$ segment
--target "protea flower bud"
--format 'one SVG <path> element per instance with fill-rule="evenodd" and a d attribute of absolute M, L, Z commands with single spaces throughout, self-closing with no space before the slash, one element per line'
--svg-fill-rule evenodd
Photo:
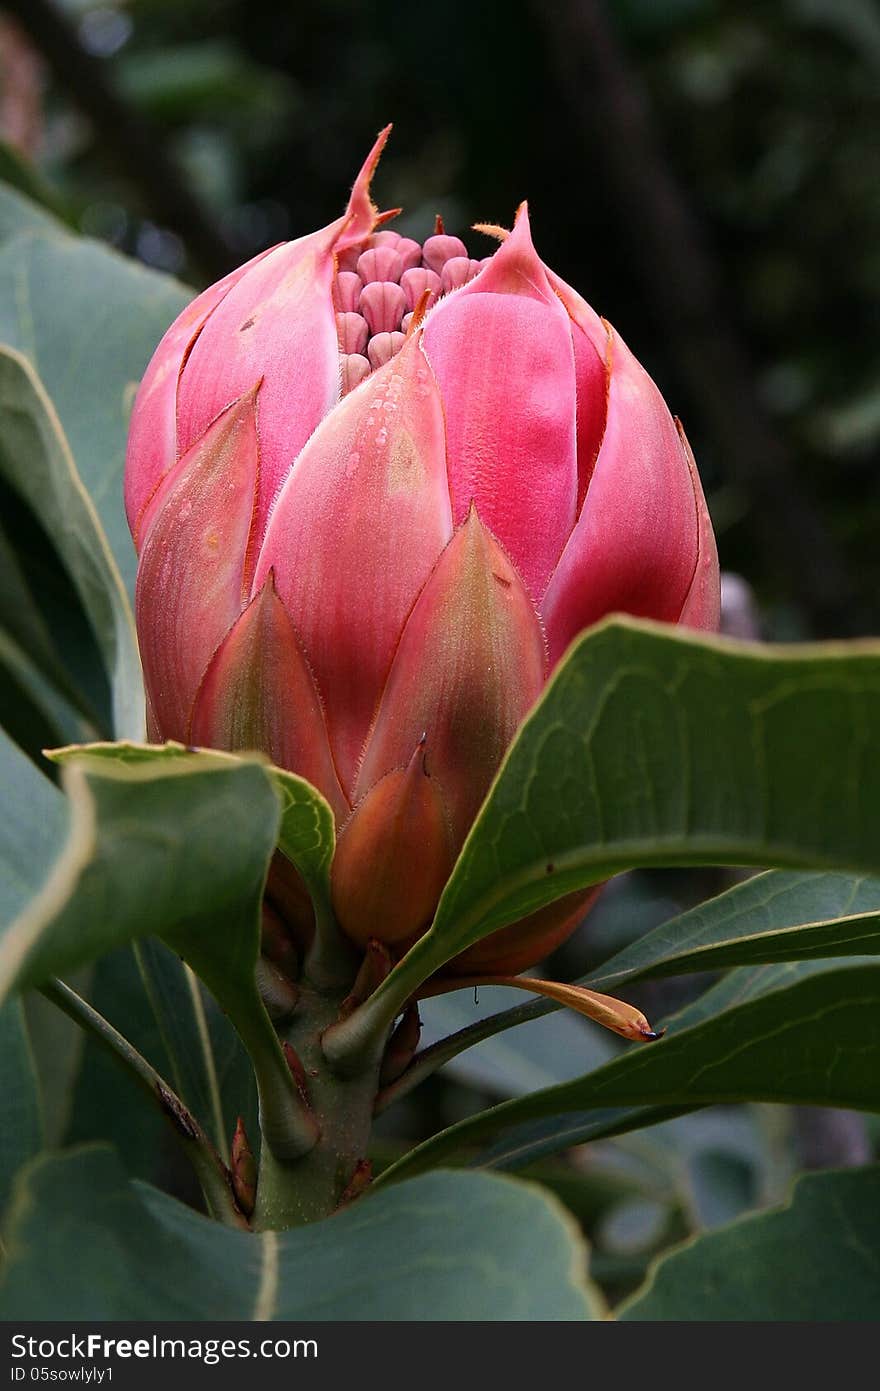
<path fill-rule="evenodd" d="M 369 198 L 369 182 L 387 133 L 383 132 L 355 183 L 345 214 L 323 230 L 266 252 L 202 294 L 167 331 L 149 367 L 135 403 L 127 460 L 126 503 L 139 557 L 137 612 L 151 735 L 229 749 L 257 748 L 319 787 L 334 810 L 340 832 L 333 901 L 344 932 L 361 944 L 376 938 L 398 949 L 427 929 L 440 891 L 508 744 L 573 637 L 613 610 L 706 629 L 718 626 L 719 584 L 715 542 L 692 456 L 656 387 L 617 334 L 543 264 L 533 246 L 525 204 L 493 255 L 478 260 L 440 224 L 422 245 L 387 229 Z M 569 932 L 583 904 L 581 897 L 536 914 L 466 953 L 461 970 L 522 970 Z"/>

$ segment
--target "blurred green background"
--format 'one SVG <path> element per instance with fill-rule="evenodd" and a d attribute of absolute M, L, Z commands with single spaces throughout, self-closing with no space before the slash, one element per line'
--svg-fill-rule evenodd
<path fill-rule="evenodd" d="M 126 4 L 63 0 L 77 62 L 49 32 L 47 0 L 15 0 L 21 29 L 4 29 L 3 126 L 79 227 L 197 285 L 268 244 L 311 230 L 334 218 L 375 131 L 391 119 L 396 126 L 375 187 L 382 206 L 403 205 L 402 230 L 425 236 L 438 209 L 458 233 L 480 220 L 509 223 L 520 199 L 529 198 L 538 251 L 630 341 L 686 424 L 709 494 L 724 566 L 746 576 L 759 595 L 765 634 L 774 637 L 849 635 L 877 631 L 880 584 L 878 439 L 880 435 L 880 345 L 879 12 L 872 0 L 572 0 L 548 6 L 521 0 L 447 0 L 442 7 L 340 0 L 130 0 Z M 127 121 L 107 118 L 102 87 L 111 88 Z M 173 161 L 181 186 L 174 188 L 158 159 Z"/>
<path fill-rule="evenodd" d="M 396 126 L 373 189 L 381 207 L 403 205 L 399 229 L 423 239 L 437 213 L 482 256 L 490 247 L 467 229 L 477 220 L 510 224 L 518 202 L 528 197 L 538 252 L 620 330 L 683 420 L 701 468 L 728 580 L 727 621 L 731 631 L 778 640 L 880 632 L 880 345 L 879 12 L 872 0 L 564 0 L 549 5 L 517 0 L 448 0 L 441 6 L 326 0 L 132 0 L 128 3 L 18 0 L 0 7 L 0 175 L 50 203 L 73 226 L 198 287 L 268 245 L 335 219 L 375 132 L 391 119 Z M 595 1242 L 596 1273 L 613 1297 L 633 1286 L 651 1253 L 686 1233 L 782 1198 L 793 1173 L 802 1168 L 863 1161 L 873 1148 L 864 1118 L 750 1106 L 709 1111 L 551 1163 L 541 1172 L 580 1217 Z M 581 1022 L 559 1014 L 471 1054 L 382 1122 L 387 1154 L 494 1098 L 582 1072 L 607 1041 Z M 551 969 L 570 979 L 658 922 L 731 882 L 723 874 L 643 873 L 617 880 Z M 83 1103 L 59 1133 L 74 1140 L 108 1133 L 103 1059 L 89 1055 L 77 1088 Z M 114 1110 L 114 1136 L 136 1170 L 146 1142 L 135 1104 Z M 111 1017 L 142 1008 L 111 960 L 103 966 Z M 674 982 L 633 993 L 653 1017 L 685 1001 Z M 458 996 L 425 1012 L 435 1035 L 473 1016 Z"/>

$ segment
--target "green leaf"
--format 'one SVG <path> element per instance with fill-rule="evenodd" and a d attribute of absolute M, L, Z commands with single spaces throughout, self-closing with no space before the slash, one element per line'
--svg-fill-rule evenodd
<path fill-rule="evenodd" d="M 39 767 L 43 764 L 43 748 L 60 744 L 83 743 L 96 736 L 97 731 L 60 692 L 59 686 L 47 679 L 26 646 L 21 646 L 0 626 L 0 726 Z"/>
<path fill-rule="evenodd" d="M 154 1010 L 175 1081 L 184 1100 L 224 1150 L 239 1111 L 245 1116 L 251 1134 L 257 1134 L 252 1071 L 241 1044 L 226 1016 L 209 1000 L 204 1000 L 197 982 L 177 955 L 158 942 L 146 937 L 139 945 L 139 956 L 150 1004 Z M 0 819 L 0 922 L 9 923 L 38 892 L 53 863 L 61 856 L 68 827 L 66 799 L 0 731 L 0 775 L 17 815 Z M 51 1084 L 52 1139 L 58 1144 L 66 1131 L 67 1117 L 61 1114 L 62 1093 L 72 1087 L 82 1045 L 81 1032 L 52 1006 L 38 997 L 28 1001 L 31 1034 L 40 1064 L 44 1053 L 46 1066 L 40 1068 L 44 1089 Z M 136 1045 L 149 1054 L 160 1071 L 166 1070 L 165 1061 L 144 1044 L 143 1038 L 134 1038 Z M 123 1032 L 131 1035 L 130 1018 L 117 1020 Z M 87 982 L 72 981 L 82 993 L 89 994 Z M 219 1099 L 228 1093 L 226 1108 L 223 1112 Z"/>
<path fill-rule="evenodd" d="M 281 798 L 282 812 L 278 849 L 297 867 L 306 885 L 318 916 L 332 914 L 330 894 L 330 870 L 335 848 L 335 823 L 332 810 L 321 794 L 307 781 L 293 774 L 274 767 L 271 771 Z"/>
<path fill-rule="evenodd" d="M 320 792 L 303 778 L 265 763 L 266 774 L 275 785 L 279 797 L 281 814 L 278 835 L 278 848 L 298 869 L 311 895 L 316 911 L 330 911 L 330 869 L 335 847 L 335 823 L 332 810 Z M 66 763 L 81 756 L 129 767 L 153 766 L 164 761 L 191 758 L 192 749 L 173 741 L 158 745 L 120 741 L 94 743 L 82 748 L 76 747 L 53 750 L 51 756 L 55 762 Z M 211 757 L 235 761 L 235 756 L 212 751 Z"/>
<path fill-rule="evenodd" d="M 47 234 L 64 235 L 66 230 L 62 223 L 48 211 L 42 208 L 21 190 L 12 186 L 8 178 L 9 168 L 2 170 L 6 177 L 0 184 L 0 245 L 21 233 L 36 232 Z M 11 156 L 7 148 L 3 147 L 3 166 Z"/>
<path fill-rule="evenodd" d="M 209 974 L 224 974 L 236 980 L 256 963 L 257 910 L 278 821 L 278 802 L 261 764 L 225 756 L 195 755 L 128 766 L 85 755 L 65 764 L 63 775 L 73 809 L 69 839 L 40 895 L 9 930 L 0 945 L 0 991 L 41 981 L 100 956 L 103 952 L 144 935 L 156 934 L 198 958 Z"/>
<path fill-rule="evenodd" d="M 67 1145 L 99 1140 L 112 1143 L 130 1175 L 174 1186 L 189 1178 L 186 1162 L 171 1133 L 166 1116 L 148 1100 L 143 1089 L 96 1038 L 70 1021 L 71 1027 L 83 1038 L 82 1061 L 72 1090 L 70 1113 L 62 1141 Z M 114 1026 L 166 1078 L 170 1075 L 169 1063 L 130 947 L 121 947 L 102 956 L 91 971 L 87 995 L 89 1003 Z M 67 1019 L 55 1005 L 43 1001 L 61 1019 Z"/>
<path fill-rule="evenodd" d="M 880 880 L 852 875 L 770 871 L 760 874 L 681 915 L 675 916 L 621 950 L 580 983 L 603 992 L 615 992 L 635 981 L 742 965 L 827 958 L 855 954 L 868 955 L 880 953 Z M 553 1002 L 540 1000 L 513 1007 L 484 1021 L 486 1039 L 563 1008 Z"/>
<path fill-rule="evenodd" d="M 43 1122 L 37 1076 L 29 1043 L 22 1002 L 12 999 L 0 1007 L 0 1214 L 5 1209 L 10 1193 L 13 1177 L 21 1165 L 39 1152 L 43 1144 Z"/>
<path fill-rule="evenodd" d="M 21 494 L 54 538 L 98 640 L 114 690 L 114 723 L 118 732 L 138 737 L 143 725 L 143 698 L 136 638 L 131 611 L 118 569 L 103 534 L 101 522 L 79 476 L 60 422 L 43 386 L 27 359 L 10 349 L 0 348 L 0 469 L 11 486 Z"/>
<path fill-rule="evenodd" d="M 34 227 L 34 216 L 43 216 L 29 204 L 30 227 L 0 245 L 0 340 L 24 353 L 40 377 L 57 412 L 84 485 L 95 506 L 117 566 L 129 591 L 133 586 L 136 560 L 123 509 L 122 482 L 128 421 L 136 387 L 161 336 L 192 295 L 183 286 L 95 242 L 59 233 L 53 222 L 49 232 Z"/>
<path fill-rule="evenodd" d="M 601 1317 L 601 1306 L 585 1280 L 585 1250 L 574 1224 L 557 1202 L 535 1185 L 483 1175 L 439 1173 L 361 1200 L 322 1223 L 282 1233 L 244 1234 L 214 1224 L 152 1188 L 127 1182 L 117 1158 L 102 1147 L 36 1161 L 21 1178 L 5 1230 L 10 1253 L 0 1294 L 2 1318 L 322 1320 L 581 1320 Z"/>
<path fill-rule="evenodd" d="M 46 980 L 126 942 L 154 934 L 182 956 L 205 983 L 233 1023 L 253 1063 L 259 1083 L 263 1127 L 277 1153 L 290 1153 L 302 1144 L 301 1113 L 295 1102 L 294 1082 L 257 987 L 255 972 L 259 951 L 260 909 L 268 864 L 276 842 L 281 811 L 275 783 L 262 761 L 225 755 L 144 748 L 131 750 L 130 760 L 94 755 L 88 749 L 63 751 L 63 779 L 73 808 L 69 839 L 42 890 L 0 940 L 0 999 L 11 990 Z"/>
<path fill-rule="evenodd" d="M 617 1133 L 653 1119 L 665 1119 L 671 1112 L 716 1103 L 759 1100 L 879 1110 L 880 1032 L 872 1025 L 880 1005 L 880 964 L 866 957 L 851 961 L 811 962 L 734 971 L 670 1021 L 667 1037 L 657 1044 L 632 1048 L 586 1077 L 492 1107 L 424 1142 L 381 1176 L 381 1180 L 418 1172 L 464 1151 L 470 1163 L 518 1165 L 596 1137 L 598 1133 Z M 619 1107 L 634 1109 L 614 1115 Z"/>
<path fill-rule="evenodd" d="M 0 729 L 0 777 L 10 809 L 14 808 L 14 813 L 0 817 L 0 924 L 9 923 L 24 907 L 39 888 L 53 862 L 60 854 L 68 828 L 68 814 L 62 795 L 8 737 Z"/>
<path fill-rule="evenodd" d="M 169 1061 L 175 1090 L 210 1135 L 222 1156 L 226 1154 L 238 1115 L 242 1114 L 248 1133 L 256 1141 L 259 1135 L 253 1072 L 240 1041 L 225 1014 L 207 994 L 192 970 L 159 940 L 148 937 L 134 946 L 138 967 Z M 139 1051 L 146 1051 L 135 1038 Z"/>
<path fill-rule="evenodd" d="M 20 913 L 39 888 L 55 858 L 61 853 L 68 827 L 67 811 L 63 796 L 0 729 L 0 779 L 14 813 L 0 818 L 0 925 L 8 924 Z M 50 1008 L 41 1001 L 27 1002 L 33 1007 L 26 1024 L 21 1021 L 20 1002 L 10 1001 L 0 1007 L 0 1031 L 8 1031 L 8 1040 L 0 1049 L 4 1063 L 0 1097 L 7 1097 L 10 1106 L 36 1108 L 38 1091 L 44 1095 L 49 1143 L 58 1142 L 64 1117 L 59 1114 L 65 1099 L 62 1090 L 70 1085 L 78 1062 L 79 1034 L 67 1021 L 45 1028 L 45 1014 Z M 29 1157 L 34 1131 L 33 1120 L 22 1131 L 31 1137 L 17 1158 Z M 34 1092 L 29 1103 L 23 1100 L 31 1086 Z M 6 1132 L 0 1120 L 0 1142 Z M 10 1147 L 14 1147 L 14 1139 L 7 1137 Z"/>
<path fill-rule="evenodd" d="M 613 991 L 630 981 L 741 965 L 815 959 L 833 956 L 880 954 L 880 880 L 850 875 L 769 871 L 745 882 L 656 928 L 603 964 L 591 979 L 597 990 Z"/>
<path fill-rule="evenodd" d="M 0 520 L 0 632 L 4 645 L 11 639 L 19 649 L 26 649 L 30 661 L 62 690 L 69 692 L 69 679 L 55 650 L 46 620 L 35 600 L 6 526 Z"/>
<path fill-rule="evenodd" d="M 35 167 L 15 147 L 4 140 L 0 142 L 0 242 L 5 237 L 7 227 L 40 226 L 45 230 L 61 231 L 68 218 L 60 200 Z M 15 194 L 24 195 L 22 201 L 31 200 L 16 212 L 9 201 Z M 45 215 L 40 218 L 36 216 L 41 213 Z"/>
<path fill-rule="evenodd" d="M 451 1076 L 500 1096 L 520 1095 L 536 1089 L 574 1078 L 588 1068 L 599 1066 L 617 1051 L 611 1035 L 600 1029 L 590 1027 L 584 1020 L 568 1011 L 561 1011 L 509 1036 L 488 1038 L 454 1057 L 445 1065 L 444 1076 Z M 506 989 L 480 987 L 475 1000 L 473 991 L 458 991 L 419 1002 L 422 1021 L 421 1048 L 429 1047 L 462 1029 L 477 1026 L 512 993 Z"/>
<path fill-rule="evenodd" d="M 790 1203 L 781 1209 L 741 1218 L 725 1228 L 700 1237 L 658 1260 L 646 1284 L 617 1315 L 625 1320 L 752 1321 L 875 1321 L 880 1303 L 880 1165 L 863 1169 L 807 1175 L 796 1184 Z"/>
<path fill-rule="evenodd" d="M 562 896 L 636 865 L 731 864 L 880 871 L 880 840 L 873 829 L 880 814 L 880 748 L 873 734 L 880 725 L 880 648 L 871 645 L 768 648 L 695 637 L 664 626 L 616 618 L 596 626 L 575 644 L 512 745 L 443 894 L 434 926 L 413 950 L 413 961 L 438 964 L 496 929 Z"/>

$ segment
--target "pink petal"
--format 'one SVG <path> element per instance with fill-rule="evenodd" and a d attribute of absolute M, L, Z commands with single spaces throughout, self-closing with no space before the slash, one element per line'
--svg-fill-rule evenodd
<path fill-rule="evenodd" d="M 671 416 L 655 384 L 615 332 L 610 349 L 611 370 L 606 430 L 579 520 L 550 583 L 541 607 L 554 664 L 578 632 L 614 611 L 676 623 L 693 579 L 698 551 L 697 503 L 688 461 Z"/>
<path fill-rule="evenodd" d="M 588 489 L 606 425 L 609 387 L 609 361 L 611 334 L 607 326 L 581 296 L 547 268 L 548 280 L 570 315 L 576 367 L 577 386 L 578 514 Z"/>
<path fill-rule="evenodd" d="M 425 350 L 437 376 L 446 409 L 450 484 L 456 523 L 463 519 L 474 501 L 483 520 L 511 556 L 534 600 L 539 601 L 575 520 L 577 496 L 576 387 L 574 354 L 568 315 L 551 288 L 531 242 L 527 217 L 522 211 L 512 234 L 476 278 L 437 305 L 425 322 Z"/>
<path fill-rule="evenodd" d="M 450 815 L 455 847 L 461 844 L 517 726 L 539 694 L 544 680 L 545 656 L 543 634 L 530 597 L 503 550 L 473 509 L 447 546 L 406 623 L 357 780 L 356 796 L 360 796 L 391 768 L 404 765 L 417 741 L 425 736 L 428 771 L 437 782 Z"/>
<path fill-rule="evenodd" d="M 177 407 L 178 449 L 182 453 L 197 440 L 217 413 L 262 377 L 260 405 L 261 466 L 257 510 L 257 535 L 262 536 L 270 508 L 295 457 L 339 397 L 339 369 L 332 287 L 337 255 L 367 237 L 379 216 L 369 198 L 369 181 L 387 135 L 387 129 L 378 139 L 356 181 L 345 215 L 324 229 L 274 249 L 233 286 L 198 337 L 181 376 Z"/>
<path fill-rule="evenodd" d="M 271 571 L 261 590 L 235 622 L 210 661 L 196 696 L 189 732 L 189 743 L 232 751 L 255 749 L 266 753 L 276 765 L 304 777 L 324 794 L 339 819 L 347 813 L 348 805 L 341 790 L 331 756 L 324 718 L 313 678 L 284 605 L 277 596 Z"/>
<path fill-rule="evenodd" d="M 272 248 L 263 252 L 204 291 L 185 308 L 163 336 L 140 383 L 131 416 L 126 457 L 125 484 L 125 503 L 130 529 L 137 545 L 142 529 L 139 525 L 140 514 L 161 479 L 177 460 L 176 400 L 179 374 L 193 342 L 214 310 L 234 285 L 261 260 L 271 253 Z"/>
<path fill-rule="evenodd" d="M 691 584 L 679 617 L 679 623 L 686 627 L 714 632 L 719 630 L 721 603 L 721 582 L 716 541 L 694 457 L 680 422 L 676 419 L 676 424 L 688 461 L 697 506 L 699 539 L 698 556 Z"/>
<path fill-rule="evenodd" d="M 324 700 L 333 751 L 345 790 L 351 789 L 363 744 L 407 614 L 452 531 L 446 472 L 443 413 L 439 394 L 416 334 L 408 340 L 398 355 L 347 396 L 325 421 L 300 456 L 272 514 L 257 568 L 257 585 L 274 566 L 278 591 L 297 627 Z"/>
<path fill-rule="evenodd" d="M 147 694 L 156 728 L 165 739 L 186 739 L 188 721 L 195 694 L 211 656 L 241 611 L 245 595 L 247 562 L 258 467 L 255 388 L 224 411 L 167 477 L 150 508 L 138 570 L 136 592 L 136 618 Z"/>

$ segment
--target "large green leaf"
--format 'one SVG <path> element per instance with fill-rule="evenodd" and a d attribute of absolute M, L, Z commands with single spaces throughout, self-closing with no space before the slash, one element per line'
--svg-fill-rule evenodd
<path fill-rule="evenodd" d="M 73 686 L 55 647 L 46 619 L 36 601 L 23 569 L 21 556 L 12 541 L 9 527 L 0 520 L 0 635 L 4 647 L 11 641 L 60 690 L 70 697 L 75 697 Z"/>
<path fill-rule="evenodd" d="M 43 234 L 65 235 L 66 229 L 58 219 L 19 189 L 12 187 L 7 179 L 0 183 L 0 244 L 22 233 L 31 232 L 39 232 Z"/>
<path fill-rule="evenodd" d="M 223 1150 L 240 1110 L 251 1123 L 252 1134 L 257 1131 L 253 1107 L 253 1076 L 239 1041 L 225 1015 L 209 1000 L 203 999 L 199 984 L 176 954 L 148 936 L 140 944 L 140 967 L 179 1093 Z M 68 829 L 68 809 L 64 797 L 0 731 L 0 775 L 16 815 L 0 818 L 0 922 L 10 923 L 37 893 L 63 849 Z M 30 1024 L 48 1108 L 51 1100 L 52 1137 L 57 1143 L 67 1131 L 67 1092 L 72 1092 L 82 1041 L 79 1029 L 51 1005 L 38 998 L 29 1002 Z M 137 1037 L 132 1039 L 163 1073 L 167 1064 Z M 112 1008 L 108 1011 L 125 1034 L 131 1034 L 130 1019 L 115 1016 Z M 227 1106 L 220 1099 L 229 1083 Z M 119 1077 L 111 1062 L 109 1076 Z M 115 987 L 108 984 L 108 995 L 112 999 Z M 81 991 L 85 983 L 74 982 Z"/>
<path fill-rule="evenodd" d="M 77 469 L 100 517 L 113 556 L 127 587 L 134 585 L 135 557 L 124 515 L 122 481 L 128 420 L 136 386 L 161 335 L 191 297 L 184 287 L 95 242 L 57 233 L 57 223 L 42 231 L 34 226 L 34 217 L 47 218 L 32 208 L 30 227 L 0 244 L 0 339 L 27 356 L 45 386 L 71 446 Z"/>
<path fill-rule="evenodd" d="M 559 897 L 635 865 L 732 864 L 880 871 L 880 842 L 875 831 L 880 809 L 880 722 L 880 646 L 768 648 L 685 634 L 665 626 L 615 618 L 598 625 L 576 642 L 511 747 L 443 894 L 433 928 L 411 951 L 411 974 L 426 973 L 490 932 Z"/>
<path fill-rule="evenodd" d="M 114 693 L 114 724 L 118 733 L 138 738 L 143 726 L 143 698 L 136 639 L 130 605 L 116 564 L 108 547 L 99 518 L 81 480 L 56 412 L 30 362 L 16 351 L 0 347 L 0 469 L 11 486 L 20 493 L 53 536 L 100 645 Z"/>
<path fill-rule="evenodd" d="M 66 815 L 62 797 L 0 729 L 0 776 L 8 801 L 7 813 L 0 820 L 0 922 L 9 921 L 28 901 L 63 843 L 66 826 Z M 43 1131 L 39 1087 L 21 1002 L 16 1000 L 0 1005 L 0 1211 L 5 1203 L 12 1177 L 20 1164 L 40 1148 Z"/>
<path fill-rule="evenodd" d="M 279 850 L 297 867 L 311 895 L 317 911 L 330 910 L 330 869 L 335 847 L 335 823 L 332 810 L 322 794 L 306 780 L 294 774 L 267 764 L 266 771 L 274 784 L 280 801 L 281 814 L 277 837 Z M 158 766 L 169 761 L 191 758 L 192 750 L 185 745 L 172 741 L 159 745 L 121 741 L 95 743 L 83 748 L 76 747 L 54 750 L 50 756 L 57 762 L 66 763 L 82 757 L 125 767 Z M 231 758 L 234 762 L 234 756 L 213 752 L 214 759 Z"/>
<path fill-rule="evenodd" d="M 585 1251 L 573 1223 L 556 1201 L 536 1186 L 484 1175 L 436 1174 L 362 1200 L 323 1223 L 283 1233 L 247 1234 L 220 1227 L 147 1186 L 129 1183 L 111 1150 L 93 1148 L 36 1161 L 20 1179 L 6 1226 L 9 1257 L 0 1296 L 3 1319 L 447 1320 L 582 1320 L 601 1316 L 601 1308 L 585 1281 Z"/>
<path fill-rule="evenodd" d="M 876 1321 L 880 1304 L 880 1165 L 864 1169 L 809 1175 L 798 1181 L 789 1204 L 783 1209 L 742 1218 L 725 1228 L 700 1237 L 660 1259 L 646 1284 L 618 1315 L 628 1320 L 715 1321 Z"/>
<path fill-rule="evenodd" d="M 613 956 L 580 982 L 603 992 L 616 992 L 635 981 L 727 967 L 880 952 L 880 880 L 843 874 L 767 871 L 684 913 L 669 919 Z M 534 1000 L 500 1012 L 469 1028 L 485 1040 L 563 1008 L 552 1001 Z"/>
<path fill-rule="evenodd" d="M 43 1144 L 43 1121 L 37 1077 L 28 1037 L 22 1002 L 18 1000 L 11 1000 L 0 1006 L 0 1128 L 0 1214 L 5 1209 L 14 1176 L 21 1165 L 40 1151 Z"/>
<path fill-rule="evenodd" d="M 40 894 L 8 930 L 0 945 L 0 994 L 15 986 L 33 984 L 97 957 L 109 949 L 148 934 L 159 935 L 198 957 L 208 972 L 237 979 L 253 968 L 256 957 L 257 915 L 267 863 L 274 846 L 279 816 L 278 800 L 261 763 L 221 756 L 197 755 L 130 766 L 85 757 L 63 768 L 73 814 L 69 838 Z"/>
<path fill-rule="evenodd" d="M 73 810 L 69 839 L 42 890 L 7 931 L 0 944 L 0 1000 L 10 989 L 38 983 L 97 957 L 113 947 L 155 934 L 191 965 L 232 1020 L 256 1068 L 264 1127 L 278 1153 L 288 1152 L 301 1143 L 292 1077 L 256 985 L 260 911 L 267 867 L 279 833 L 280 801 L 275 781 L 263 762 L 221 754 L 180 754 L 176 751 L 134 749 L 128 761 L 68 751 L 63 775 Z"/>
<path fill-rule="evenodd" d="M 769 871 L 745 882 L 656 928 L 603 964 L 592 978 L 598 990 L 613 991 L 634 980 L 742 965 L 814 959 L 835 956 L 880 954 L 880 879 L 840 874 Z"/>
<path fill-rule="evenodd" d="M 148 1099 L 143 1088 L 93 1034 L 84 1032 L 47 999 L 42 1002 L 83 1038 L 82 1057 L 70 1090 L 69 1113 L 62 1138 L 65 1145 L 101 1140 L 113 1144 L 130 1175 L 175 1186 L 190 1179 L 186 1160 L 161 1109 Z M 107 952 L 94 965 L 89 974 L 87 1001 L 112 1025 L 119 1029 L 130 1044 L 167 1079 L 174 1075 L 130 946 Z"/>
<path fill-rule="evenodd" d="M 431 1138 L 386 1172 L 387 1177 L 412 1174 L 464 1152 L 470 1163 L 517 1165 L 604 1134 L 613 1134 L 697 1106 L 748 1099 L 880 1110 L 880 1031 L 874 1026 L 880 1004 L 880 963 L 866 957 L 850 960 L 800 963 L 734 971 L 669 1022 L 668 1036 L 657 1044 L 630 1049 L 611 1062 L 580 1079 L 498 1105 Z"/>
<path fill-rule="evenodd" d="M 51 865 L 61 852 L 69 824 L 68 812 L 62 795 L 6 735 L 0 729 L 0 777 L 7 800 L 7 813 L 0 818 L 0 924 L 8 923 L 19 914 L 41 885 Z"/>

